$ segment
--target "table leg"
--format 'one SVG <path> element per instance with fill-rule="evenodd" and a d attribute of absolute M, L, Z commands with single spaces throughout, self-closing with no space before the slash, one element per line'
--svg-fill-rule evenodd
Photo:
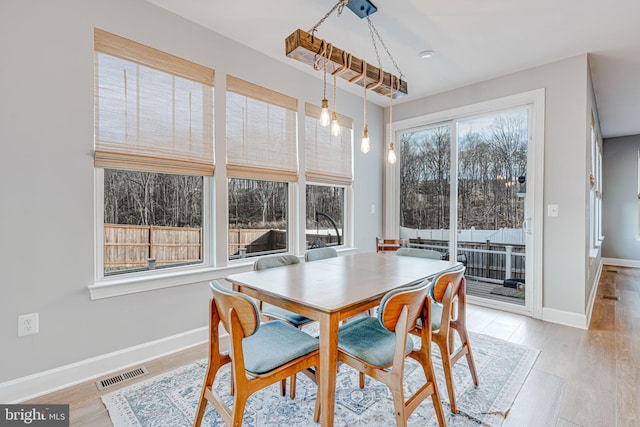
<path fill-rule="evenodd" d="M 336 312 L 333 314 L 323 314 L 320 320 L 320 373 L 319 396 L 321 400 L 321 425 L 324 427 L 329 427 L 333 426 L 335 403 L 336 379 L 337 368 L 338 340 L 338 330 L 339 318 Z"/>

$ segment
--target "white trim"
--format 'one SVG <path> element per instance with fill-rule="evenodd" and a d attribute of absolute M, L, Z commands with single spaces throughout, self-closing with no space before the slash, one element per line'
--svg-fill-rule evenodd
<path fill-rule="evenodd" d="M 588 330 L 591 320 L 593 308 L 601 276 L 603 268 L 603 264 L 602 260 L 600 260 L 592 285 L 591 291 L 588 302 L 586 313 L 586 325 Z"/>
<path fill-rule="evenodd" d="M 588 329 L 587 316 L 583 314 L 554 309 L 546 307 L 542 309 L 542 320 L 545 321 L 564 325 L 582 329 Z"/>
<path fill-rule="evenodd" d="M 11 404 L 28 400 L 59 390 L 88 381 L 158 358 L 207 342 L 209 338 L 209 327 L 205 326 L 161 339 L 120 350 L 42 372 L 5 382 L 0 384 L 0 402 Z M 221 348 L 226 348 L 228 344 L 228 335 L 225 333 L 220 335 Z"/>
<path fill-rule="evenodd" d="M 134 276 L 130 274 L 109 280 L 103 280 L 89 285 L 90 296 L 92 300 L 112 297 L 154 290 L 177 286 L 190 285 L 200 283 L 205 283 L 215 279 L 223 278 L 231 274 L 253 270 L 252 269 L 254 258 L 248 262 L 244 259 L 242 264 L 236 264 L 220 268 L 203 268 L 195 270 L 191 269 L 187 271 L 165 270 L 155 275 L 144 275 Z"/>
<path fill-rule="evenodd" d="M 530 97 L 533 108 L 530 108 L 532 127 L 532 135 L 536 138 L 532 142 L 534 153 L 534 181 L 532 198 L 533 214 L 533 237 L 532 260 L 526 267 L 529 273 L 527 279 L 532 278 L 528 282 L 532 283 L 532 298 L 527 303 L 533 317 L 539 319 L 543 318 L 543 286 L 542 282 L 543 262 L 544 206 L 543 200 L 544 178 L 545 115 L 545 103 L 546 95 L 545 88 L 525 93 Z"/>
<path fill-rule="evenodd" d="M 614 266 L 627 267 L 640 268 L 640 260 L 632 260 L 612 258 L 602 258 L 601 262 L 605 265 L 610 265 Z"/>

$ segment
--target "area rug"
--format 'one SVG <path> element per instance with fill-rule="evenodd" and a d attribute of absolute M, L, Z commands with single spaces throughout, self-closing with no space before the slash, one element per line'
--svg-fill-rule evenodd
<path fill-rule="evenodd" d="M 492 294 L 511 297 L 519 298 L 524 299 L 525 297 L 525 292 L 518 289 L 509 288 L 500 286 L 498 286 L 493 289 L 489 292 Z"/>
<path fill-rule="evenodd" d="M 538 355 L 537 350 L 481 334 L 471 334 L 470 340 L 479 377 L 479 387 L 473 384 L 466 361 L 460 361 L 454 366 L 453 373 L 459 414 L 451 415 L 439 351 L 434 344 L 433 358 L 440 394 L 448 426 L 500 426 L 504 419 Z M 206 368 L 206 361 L 202 360 L 108 394 L 101 396 L 115 427 L 176 427 L 192 425 Z M 394 426 L 395 422 L 391 395 L 385 385 L 367 377 L 364 390 L 358 387 L 358 372 L 343 364 L 337 375 L 335 415 L 334 424 L 338 426 Z M 317 426 L 312 420 L 317 388 L 305 375 L 298 375 L 296 399 L 281 397 L 277 383 L 256 393 L 248 399 L 243 422 L 245 426 L 254 427 Z M 408 420 L 408 426 L 438 426 L 431 399 L 422 402 Z M 423 371 L 416 362 L 408 357 L 405 371 L 405 394 L 413 393 L 424 381 Z M 220 395 L 232 402 L 229 394 L 230 372 L 227 366 L 218 373 L 214 385 Z M 222 418 L 209 403 L 202 426 L 224 426 Z M 419 340 L 412 336 L 417 346 Z"/>

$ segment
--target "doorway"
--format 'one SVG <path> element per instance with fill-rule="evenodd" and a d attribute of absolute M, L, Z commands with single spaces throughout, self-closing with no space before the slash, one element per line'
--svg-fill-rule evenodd
<path fill-rule="evenodd" d="M 397 165 L 387 165 L 387 195 L 394 185 L 398 192 L 387 200 L 395 200 L 395 215 L 385 215 L 385 230 L 399 230 L 399 237 L 410 241 L 411 246 L 439 251 L 445 260 L 454 257 L 466 266 L 467 293 L 471 302 L 540 317 L 542 304 L 542 184 L 544 91 L 540 90 L 395 123 L 400 159 Z"/>

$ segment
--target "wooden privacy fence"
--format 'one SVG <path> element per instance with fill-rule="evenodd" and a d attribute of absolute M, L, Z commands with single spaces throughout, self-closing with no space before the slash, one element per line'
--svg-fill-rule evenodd
<path fill-rule="evenodd" d="M 264 252 L 286 250 L 287 246 L 287 240 L 286 231 L 282 230 L 264 229 L 229 229 L 228 234 L 228 239 L 229 253 L 230 257 L 237 257 L 241 248 L 246 249 L 246 253 Z"/>
<path fill-rule="evenodd" d="M 104 264 L 105 272 L 136 268 L 152 268 L 153 262 L 150 266 L 149 259 L 154 259 L 156 266 L 182 264 L 202 261 L 202 228 L 171 227 L 104 224 Z"/>

